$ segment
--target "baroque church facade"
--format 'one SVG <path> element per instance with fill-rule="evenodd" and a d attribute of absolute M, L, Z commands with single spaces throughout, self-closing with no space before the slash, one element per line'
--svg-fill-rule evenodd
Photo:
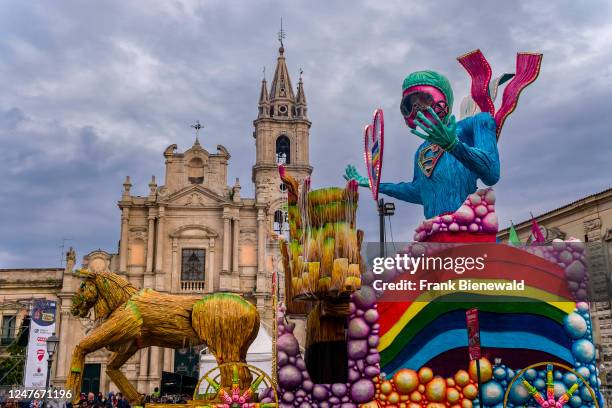
<path fill-rule="evenodd" d="M 283 271 L 277 241 L 287 230 L 285 188 L 278 175 L 278 165 L 283 164 L 289 173 L 301 181 L 313 172 L 309 162 L 309 131 L 311 124 L 307 115 L 307 106 L 301 74 L 295 93 L 286 64 L 283 45 L 281 45 L 269 91 L 266 79 L 262 80 L 257 117 L 254 121 L 255 160 L 252 169 L 255 197 L 242 197 L 240 181 L 228 182 L 228 168 L 232 159 L 229 151 L 219 144 L 214 152 L 207 151 L 200 143 L 198 137 L 190 148 L 181 152 L 175 144 L 168 146 L 163 153 L 165 164 L 165 176 L 161 185 L 152 177 L 147 197 L 132 195 L 130 177 L 126 178 L 118 205 L 121 215 L 121 229 L 118 254 L 96 249 L 83 257 L 82 266 L 94 271 L 111 271 L 124 276 L 137 287 L 148 287 L 163 292 L 194 295 L 223 291 L 240 293 L 256 306 L 262 318 L 262 330 L 272 328 L 272 271 Z M 20 270 L 32 278 L 30 285 L 17 285 L 10 291 L 0 290 L 3 299 L 18 302 L 19 298 L 45 297 L 58 302 L 57 327 L 60 344 L 51 383 L 59 387 L 65 382 L 69 369 L 71 351 L 92 324 L 70 315 L 71 298 L 80 282 L 72 273 L 76 260 L 74 252 L 68 251 L 66 269 Z M 125 366 L 126 376 L 144 393 L 150 393 L 160 382 L 162 371 L 179 371 L 180 353 L 174 350 L 154 347 L 139 351 Z M 103 371 L 110 352 L 99 350 L 86 359 L 91 371 L 83 373 L 87 383 L 99 383 L 98 389 L 105 392 L 114 388 Z M 0 275 L 9 276 L 17 271 L 0 271 Z M 17 327 L 23 314 L 16 310 Z M 187 374 L 195 374 L 193 366 L 183 371 Z M 184 358 L 180 365 L 190 365 Z M 41 278 L 37 285 L 37 273 Z"/>

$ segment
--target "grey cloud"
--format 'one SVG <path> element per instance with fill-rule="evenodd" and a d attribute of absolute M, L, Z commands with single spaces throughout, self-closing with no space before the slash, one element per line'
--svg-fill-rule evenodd
<path fill-rule="evenodd" d="M 1 221 L 0 267 L 57 266 L 61 239 L 67 237 L 81 255 L 95 248 L 116 249 L 120 218 L 116 205 L 124 175 L 131 174 L 136 194 L 146 194 L 150 174 L 163 175 L 163 149 L 172 142 L 185 150 L 194 140 L 189 125 L 198 118 L 205 126 L 201 142 L 209 149 L 222 142 L 231 152 L 230 179 L 241 177 L 244 197 L 254 193 L 249 178 L 255 147 L 251 135 L 263 65 L 270 79 L 277 52 L 276 32 L 282 15 L 288 35 L 285 43 L 287 62 L 296 86 L 298 69 L 302 67 L 312 123 L 311 152 L 315 186 L 341 184 L 344 165 L 352 163 L 362 166 L 362 129 L 376 106 L 385 109 L 387 139 L 383 175 L 385 182 L 412 179 L 412 158 L 419 141 L 406 130 L 398 111 L 401 83 L 405 74 L 418 69 L 434 69 L 446 74 L 454 85 L 457 104 L 469 89 L 469 79 L 455 59 L 460 54 L 481 47 L 496 73 L 513 71 L 516 50 L 542 51 L 546 56 L 539 80 L 524 92 L 517 110 L 508 120 L 501 139 L 502 181 L 496 186 L 502 223 L 551 209 L 610 186 L 610 175 L 604 171 L 611 158 L 610 127 L 603 107 L 611 106 L 610 9 L 608 1 L 591 2 L 587 8 L 573 1 L 469 2 L 320 2 L 296 3 L 280 2 L 116 1 L 97 3 L 66 1 L 52 5 L 42 2 L 14 2 L 0 9 L 0 74 L 4 82 L 0 92 Z M 398 203 L 392 227 L 395 240 L 408 239 L 423 213 L 418 206 Z M 370 239 L 377 239 L 377 222 L 373 202 L 364 190 L 358 220 Z"/>

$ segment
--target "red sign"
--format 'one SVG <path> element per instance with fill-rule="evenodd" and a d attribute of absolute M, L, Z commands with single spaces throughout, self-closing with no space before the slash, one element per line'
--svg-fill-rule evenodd
<path fill-rule="evenodd" d="M 475 360 L 480 359 L 481 355 L 480 340 L 480 335 L 478 313 L 478 309 L 474 308 L 466 311 L 466 318 L 468 338 L 468 343 L 470 360 Z"/>
<path fill-rule="evenodd" d="M 38 349 L 37 352 L 37 357 L 39 361 L 42 361 L 44 357 L 45 354 L 45 350 L 41 349 Z"/>

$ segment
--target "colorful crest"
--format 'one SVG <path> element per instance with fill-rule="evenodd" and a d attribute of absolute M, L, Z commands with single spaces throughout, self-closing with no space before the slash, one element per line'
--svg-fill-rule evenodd
<path fill-rule="evenodd" d="M 370 187 L 374 200 L 378 200 L 378 192 L 381 178 L 381 174 L 383 159 L 384 137 L 384 118 L 382 109 L 379 108 L 374 111 L 373 119 L 373 123 L 366 126 L 364 130 L 364 149 L 365 147 L 364 157 L 368 175 Z"/>

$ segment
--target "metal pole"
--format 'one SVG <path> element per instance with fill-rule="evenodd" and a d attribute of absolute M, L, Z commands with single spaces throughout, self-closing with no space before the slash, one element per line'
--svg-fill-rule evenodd
<path fill-rule="evenodd" d="M 46 384 L 44 392 L 43 403 L 43 408 L 47 408 L 47 396 L 49 388 L 50 382 L 51 370 L 53 358 L 53 354 L 49 354 L 48 358 L 47 373 L 46 380 Z"/>
<path fill-rule="evenodd" d="M 378 201 L 379 225 L 380 242 L 379 255 L 381 258 L 385 256 L 385 218 L 384 220 L 385 214 L 385 206 L 384 199 L 380 198 Z"/>
<path fill-rule="evenodd" d="M 476 359 L 477 382 L 478 386 L 479 404 L 480 408 L 484 407 L 483 403 L 482 392 L 481 376 L 480 363 L 480 358 Z"/>

